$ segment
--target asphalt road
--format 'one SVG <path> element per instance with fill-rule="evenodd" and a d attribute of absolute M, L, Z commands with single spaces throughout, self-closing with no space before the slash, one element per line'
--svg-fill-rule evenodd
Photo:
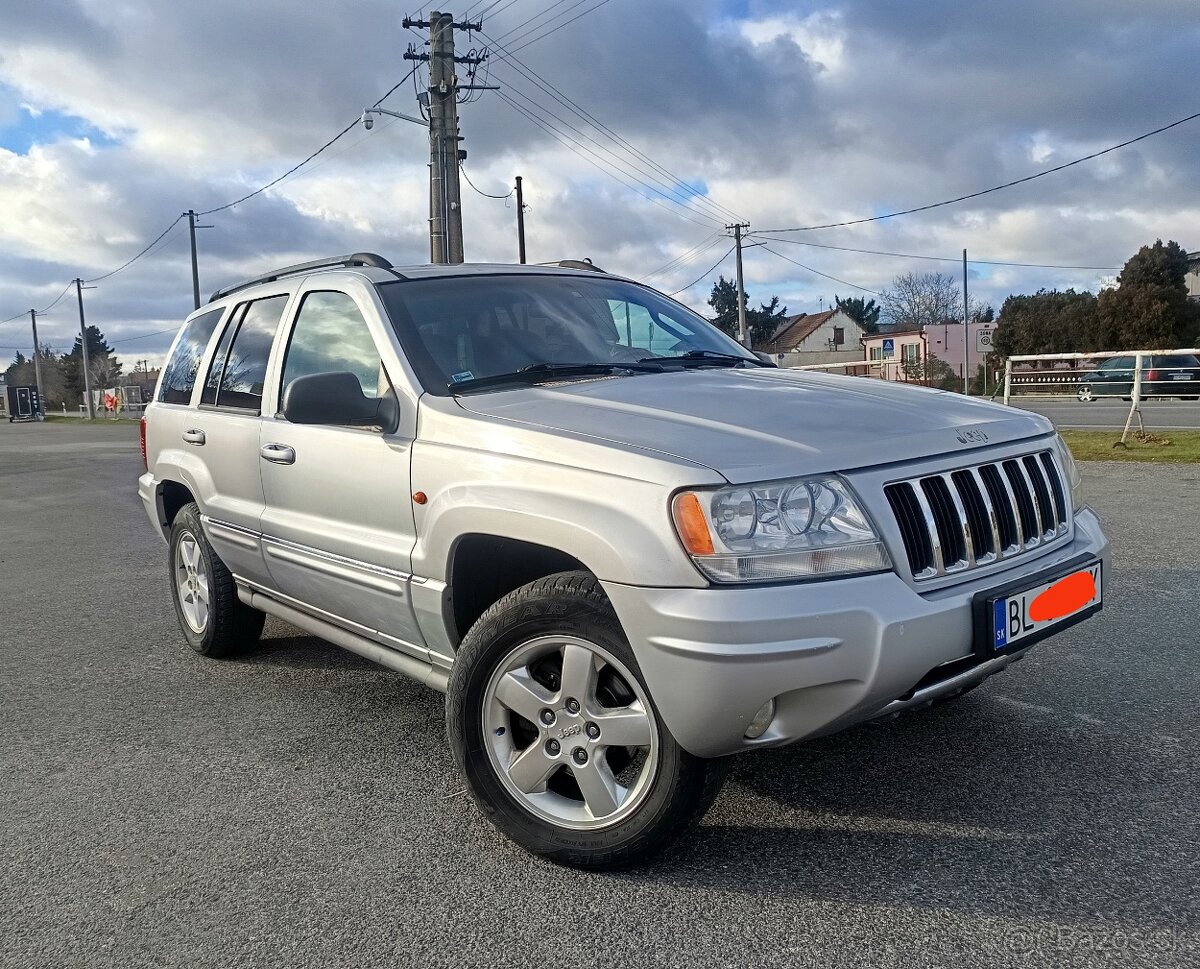
<path fill-rule="evenodd" d="M 698 831 L 651 866 L 622 874 L 579 874 L 527 856 L 493 833 L 462 789 L 445 746 L 441 696 L 273 621 L 259 652 L 240 661 L 204 661 L 182 645 L 168 596 L 164 546 L 145 520 L 133 488 L 139 465 L 134 428 L 0 425 L 0 964 L 7 966 L 641 966 L 1194 966 L 1200 963 L 1200 673 L 1196 658 L 1200 612 L 1195 544 L 1180 531 L 1181 514 L 1193 526 L 1200 469 L 1144 465 L 1088 465 L 1089 497 L 1108 521 L 1116 556 L 1102 615 L 1037 647 L 1029 658 L 957 703 L 804 745 L 736 760 L 730 782 Z"/>
<path fill-rule="evenodd" d="M 1119 399 L 1102 399 L 1086 403 L 1070 398 L 1029 400 L 1016 397 L 1011 399 L 1014 405 L 1050 417 L 1059 428 L 1086 429 L 1122 429 L 1129 415 L 1131 404 Z M 1144 424 L 1148 429 L 1167 430 L 1200 429 L 1200 403 L 1173 399 L 1142 402 L 1141 408 Z"/>

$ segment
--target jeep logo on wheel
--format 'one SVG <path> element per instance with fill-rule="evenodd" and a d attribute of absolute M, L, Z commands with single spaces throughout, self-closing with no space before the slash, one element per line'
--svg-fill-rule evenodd
<path fill-rule="evenodd" d="M 562 728 L 558 733 L 559 739 L 564 739 L 579 734 L 582 730 L 582 725 L 577 723 L 576 724 Z"/>

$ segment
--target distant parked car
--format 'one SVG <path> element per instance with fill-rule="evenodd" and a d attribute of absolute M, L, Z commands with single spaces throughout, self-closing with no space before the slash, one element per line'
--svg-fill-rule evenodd
<path fill-rule="evenodd" d="M 1195 355 L 1183 354 L 1153 355 L 1144 359 L 1141 391 L 1143 397 L 1177 397 L 1187 400 L 1196 400 L 1200 395 L 1200 360 Z M 1103 397 L 1120 397 L 1129 399 L 1132 395 L 1136 358 L 1131 354 L 1107 359 L 1092 373 L 1085 376 L 1077 391 L 1078 400 L 1088 402 Z"/>

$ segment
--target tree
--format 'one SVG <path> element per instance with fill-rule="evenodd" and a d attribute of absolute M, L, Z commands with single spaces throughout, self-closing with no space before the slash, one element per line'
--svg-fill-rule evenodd
<path fill-rule="evenodd" d="M 736 284 L 722 275 L 714 285 L 708 301 L 715 314 L 712 321 L 719 329 L 736 339 L 738 335 L 738 304 Z M 787 307 L 780 307 L 779 296 L 774 296 L 769 303 L 762 303 L 757 310 L 749 307 L 749 293 L 746 297 L 746 315 L 747 327 L 752 346 L 758 345 L 770 339 L 787 314 Z"/>
<path fill-rule="evenodd" d="M 1186 251 L 1173 240 L 1165 244 L 1158 240 L 1153 246 L 1144 246 L 1127 261 L 1118 277 L 1116 289 L 1104 289 L 1098 298 L 1097 329 L 1105 349 L 1124 350 L 1191 346 L 1200 334 L 1200 308 L 1188 299 L 1185 277 L 1188 267 Z"/>
<path fill-rule="evenodd" d="M 878 322 L 882 309 L 873 298 L 865 300 L 861 297 L 852 297 L 844 299 L 835 295 L 835 306 L 842 310 L 859 324 L 866 333 L 875 333 L 878 328 Z"/>
<path fill-rule="evenodd" d="M 882 310 L 886 318 L 900 330 L 917 330 L 927 326 L 958 323 L 962 320 L 961 290 L 954 276 L 938 272 L 921 274 L 906 273 L 896 276 L 891 287 L 882 293 Z"/>
<path fill-rule="evenodd" d="M 1097 330 L 1097 299 L 1091 292 L 1062 291 L 1041 289 L 1036 294 L 1009 296 L 1002 305 L 998 327 L 993 337 L 993 347 L 1001 355 L 1077 352 L 1103 348 Z"/>
<path fill-rule="evenodd" d="M 92 390 L 101 390 L 113 386 L 115 381 L 122 375 L 122 365 L 115 355 L 114 348 L 109 345 L 98 327 L 90 325 L 86 329 L 88 344 L 89 374 Z M 62 357 L 62 366 L 67 390 L 78 400 L 82 400 L 84 389 L 81 361 L 82 353 L 82 341 L 80 337 L 76 337 L 73 349 Z"/>

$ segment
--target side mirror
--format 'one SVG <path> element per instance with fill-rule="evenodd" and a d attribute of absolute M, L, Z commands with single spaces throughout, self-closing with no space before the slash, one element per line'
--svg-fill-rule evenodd
<path fill-rule="evenodd" d="M 284 417 L 291 423 L 302 424 L 369 427 L 378 426 L 388 433 L 394 432 L 399 425 L 399 407 L 393 392 L 382 398 L 369 398 L 364 395 L 357 376 L 348 372 L 331 372 L 298 377 L 289 384 L 284 395 L 282 411 Z"/>

